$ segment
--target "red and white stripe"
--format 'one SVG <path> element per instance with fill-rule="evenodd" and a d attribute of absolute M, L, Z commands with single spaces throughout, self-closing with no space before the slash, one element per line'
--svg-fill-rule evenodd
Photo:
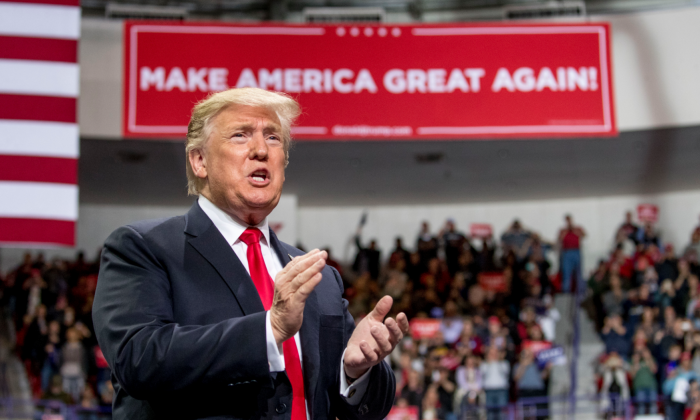
<path fill-rule="evenodd" d="M 80 9 L 78 0 L 0 0 L 0 244 L 13 245 L 75 245 L 75 229 L 78 213 L 77 161 L 79 154 L 79 136 L 77 120 L 77 101 L 79 94 L 78 42 L 80 35 Z"/>

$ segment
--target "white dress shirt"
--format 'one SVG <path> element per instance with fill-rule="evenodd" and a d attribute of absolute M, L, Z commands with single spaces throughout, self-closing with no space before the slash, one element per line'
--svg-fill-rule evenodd
<path fill-rule="evenodd" d="M 244 267 L 250 273 L 247 256 L 247 244 L 240 239 L 240 235 L 250 226 L 242 224 L 220 209 L 205 197 L 200 195 L 198 199 L 199 206 L 210 219 L 225 239 L 231 245 L 233 250 Z M 261 250 L 265 264 L 271 279 L 275 280 L 277 274 L 283 269 L 283 265 L 270 246 L 270 235 L 267 217 L 261 223 L 256 226 L 263 234 L 260 240 Z M 347 383 L 343 363 L 341 358 L 340 379 L 340 393 L 350 405 L 358 405 L 366 390 L 369 380 L 369 370 L 349 386 Z M 270 372 L 278 372 L 286 370 L 282 347 L 277 345 L 272 330 L 269 311 L 266 313 L 266 329 L 267 353 Z M 298 331 L 294 336 L 299 354 L 300 362 L 302 359 L 302 352 L 300 336 Z M 307 418 L 310 418 L 307 399 Z"/>

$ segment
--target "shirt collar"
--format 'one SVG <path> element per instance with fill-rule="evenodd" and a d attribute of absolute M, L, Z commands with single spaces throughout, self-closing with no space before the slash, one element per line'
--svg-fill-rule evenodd
<path fill-rule="evenodd" d="M 238 221 L 222 210 L 201 194 L 198 199 L 198 203 L 200 207 L 209 218 L 225 239 L 230 245 L 234 245 L 239 239 L 241 234 L 249 227 L 257 227 L 262 233 L 266 244 L 270 246 L 270 236 L 267 216 L 262 222 L 255 226 L 250 226 L 242 224 Z"/>

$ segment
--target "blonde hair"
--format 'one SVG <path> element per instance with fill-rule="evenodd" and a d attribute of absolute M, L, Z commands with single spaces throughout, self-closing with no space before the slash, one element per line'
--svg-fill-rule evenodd
<path fill-rule="evenodd" d="M 247 88 L 235 88 L 212 94 L 194 106 L 188 128 L 186 146 L 186 171 L 188 183 L 188 195 L 198 195 L 204 186 L 206 181 L 195 175 L 189 160 L 190 151 L 203 149 L 211 133 L 211 122 L 219 113 L 229 106 L 236 105 L 262 107 L 275 112 L 281 123 L 282 137 L 285 154 L 285 166 L 288 161 L 291 142 L 291 128 L 301 111 L 299 105 L 294 99 L 283 93 L 267 91 L 263 89 L 246 87 Z"/>

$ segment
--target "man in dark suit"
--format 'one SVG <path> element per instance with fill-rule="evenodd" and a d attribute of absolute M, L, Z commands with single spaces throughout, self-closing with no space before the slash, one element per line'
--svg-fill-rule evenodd
<path fill-rule="evenodd" d="M 392 305 L 391 297 L 384 297 L 356 327 L 342 296 L 343 286 L 337 271 L 325 265 L 326 252 L 314 250 L 307 254 L 278 240 L 268 226 L 267 217 L 279 201 L 288 157 L 291 124 L 299 114 L 298 104 L 287 96 L 252 88 L 243 88 L 216 93 L 195 106 L 188 130 L 186 151 L 189 192 L 200 196 L 186 215 L 168 219 L 139 222 L 116 230 L 105 243 L 93 312 L 98 341 L 110 366 L 115 393 L 113 419 L 206 419 L 366 420 L 384 419 L 394 400 L 395 378 L 384 360 L 409 329 L 405 314 L 384 320 Z"/>

